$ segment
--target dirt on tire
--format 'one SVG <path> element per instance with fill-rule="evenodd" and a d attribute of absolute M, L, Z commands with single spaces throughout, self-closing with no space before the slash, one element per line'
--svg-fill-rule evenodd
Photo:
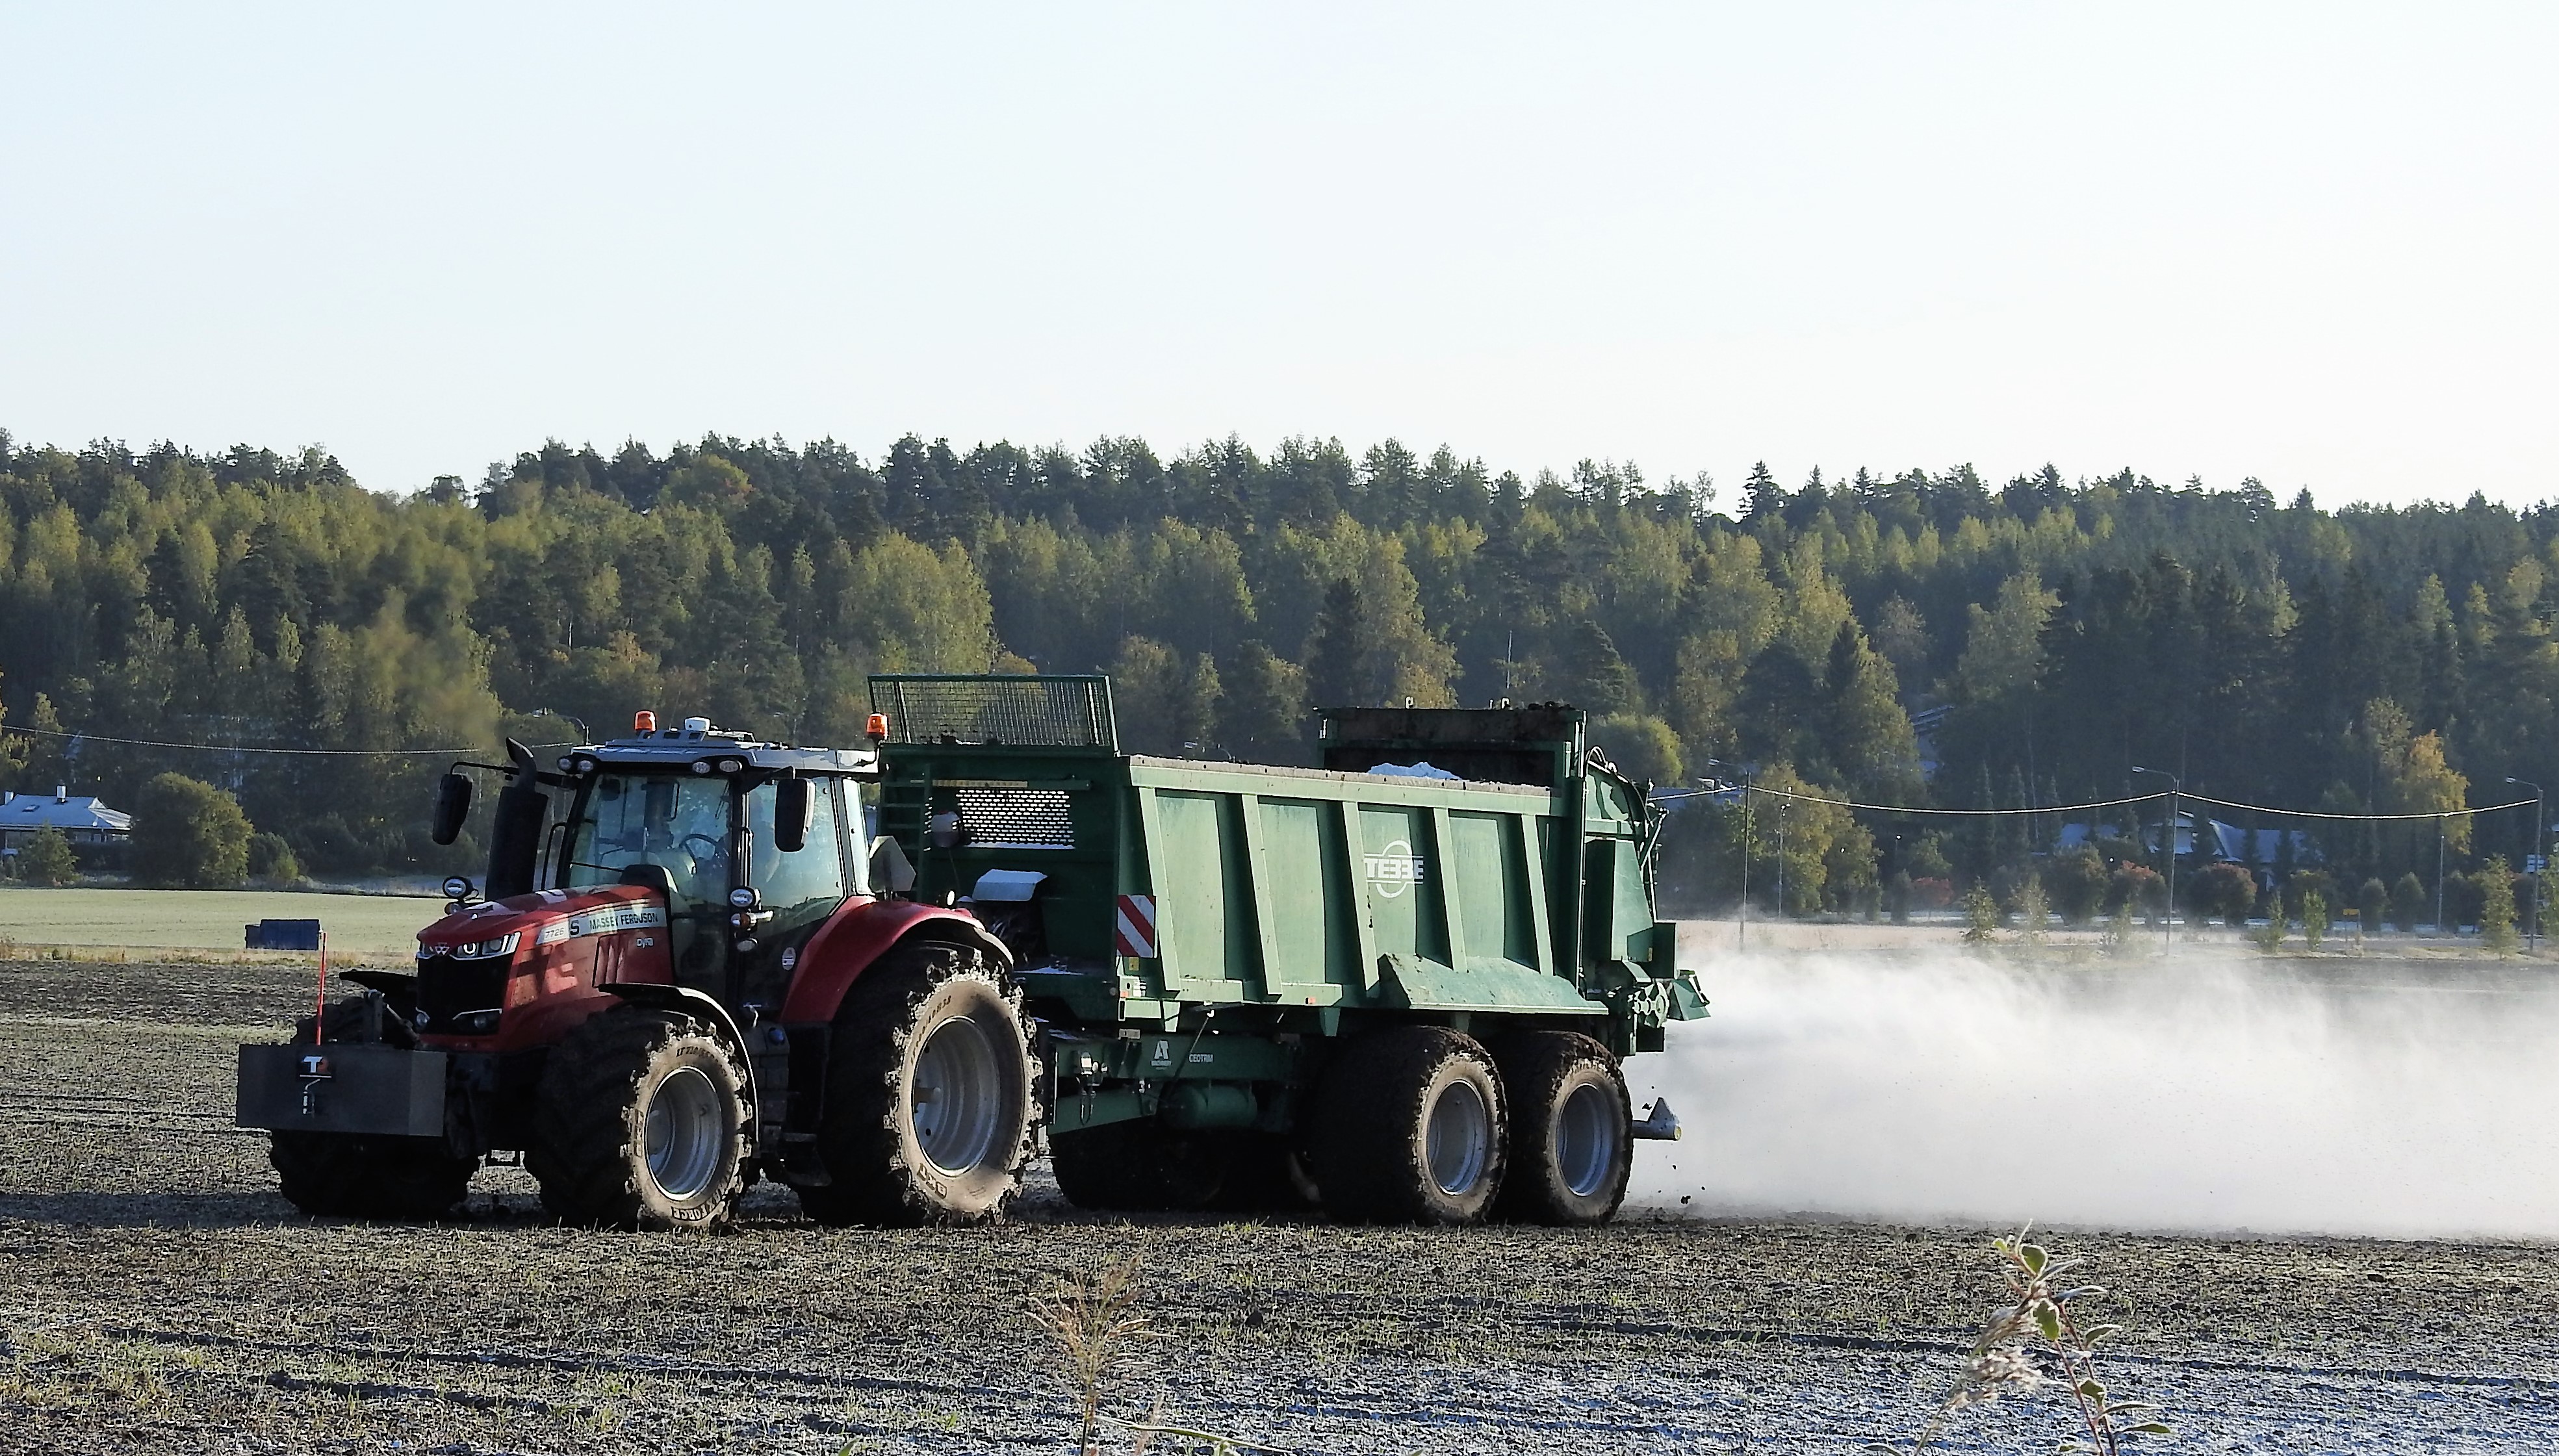
<path fill-rule="evenodd" d="M 803 1208 L 822 1224 L 896 1227 L 975 1224 L 999 1218 L 1018 1191 L 1037 1128 L 1037 1081 L 1018 989 L 975 947 L 913 941 L 882 957 L 853 984 L 835 1020 L 818 1146 L 831 1181 L 800 1190 Z M 946 1168 L 931 1156 L 916 1113 L 915 1090 L 938 1038 L 961 1024 L 982 1031 L 989 1098 L 994 1120 L 965 1164 Z"/>
<path fill-rule="evenodd" d="M 1500 1079 L 1489 1054 L 1470 1037 L 1436 1026 L 1395 1026 L 1365 1033 L 1344 1043 L 1320 1078 L 1309 1144 L 1325 1209 L 1336 1218 L 1360 1222 L 1455 1225 L 1480 1221 L 1489 1211 L 1503 1177 L 1505 1103 Z M 1454 1194 L 1441 1186 L 1431 1167 L 1430 1125 L 1435 1100 L 1460 1083 L 1476 1092 L 1491 1120 L 1490 1152 L 1479 1181 Z"/>
<path fill-rule="evenodd" d="M 708 1027 L 681 1015 L 625 1004 L 608 1007 L 576 1026 L 546 1057 L 535 1100 L 532 1133 L 523 1161 L 540 1187 L 543 1208 L 565 1223 L 621 1228 L 701 1232 L 725 1223 L 744 1184 L 747 1133 L 743 1099 L 747 1076 L 734 1051 Z M 649 1167 L 650 1103 L 675 1077 L 699 1078 L 724 1106 L 707 1176 L 698 1188 L 673 1191 L 662 1186 Z"/>

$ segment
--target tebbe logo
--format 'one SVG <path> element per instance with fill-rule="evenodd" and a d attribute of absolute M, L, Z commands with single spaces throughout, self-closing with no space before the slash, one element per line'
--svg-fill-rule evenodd
<path fill-rule="evenodd" d="M 1364 856 L 1367 879 L 1383 898 L 1399 898 L 1408 886 L 1423 882 L 1426 876 L 1426 861 L 1412 852 L 1409 841 L 1397 840 L 1387 844 L 1379 851 Z"/>

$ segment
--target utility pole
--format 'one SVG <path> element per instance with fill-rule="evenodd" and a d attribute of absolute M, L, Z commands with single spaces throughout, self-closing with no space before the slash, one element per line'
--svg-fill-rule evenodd
<path fill-rule="evenodd" d="M 1739 875 L 1741 895 L 1736 926 L 1736 952 L 1746 952 L 1746 938 L 1748 907 L 1748 868 L 1752 844 L 1752 821 L 1749 787 L 1746 783 L 1737 783 L 1741 812 L 1741 833 L 1739 843 Z M 1739 767 L 1723 761 L 1710 758 L 1704 761 L 1714 767 L 1730 769 Z"/>
<path fill-rule="evenodd" d="M 1780 799 L 1779 806 L 1779 816 L 1776 869 L 1777 873 L 1777 913 L 1782 919 L 1787 913 L 1785 894 L 1785 846 L 1788 801 Z"/>
<path fill-rule="evenodd" d="M 2435 922 L 2438 935 L 2444 934 L 2445 855 L 2446 827 L 2444 816 L 2438 815 L 2438 855 L 2437 898 Z"/>
<path fill-rule="evenodd" d="M 2527 950 L 2537 950 L 2537 930 L 2542 876 L 2547 864 L 2542 845 L 2542 828 L 2544 817 L 2544 795 L 2541 784 L 2508 776 L 2505 780 L 2506 784 L 2535 789 L 2533 823 L 2524 864 L 2525 871 L 2531 876 L 2532 896 L 2527 935 Z"/>
<path fill-rule="evenodd" d="M 2169 954 L 2173 946 L 2173 932 L 2176 913 L 2177 836 L 2178 832 L 2177 798 L 2183 787 L 2180 776 L 2165 771 L 2134 766 L 2130 772 L 2137 774 L 2151 774 L 2169 779 L 2173 786 L 2166 799 L 2167 814 L 2163 829 L 2163 856 L 2166 862 L 2167 908 L 2163 929 L 2163 956 Z"/>

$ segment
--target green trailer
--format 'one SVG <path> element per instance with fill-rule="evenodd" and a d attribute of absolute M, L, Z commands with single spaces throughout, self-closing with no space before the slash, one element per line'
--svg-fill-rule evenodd
<path fill-rule="evenodd" d="M 1463 1222 L 1493 1214 L 1561 1224 L 1609 1219 L 1624 1196 L 1632 1139 L 1677 1134 L 1667 1105 L 1633 1118 L 1618 1060 L 1662 1048 L 1666 1023 L 1705 1014 L 1694 980 L 1677 966 L 1675 927 L 1654 919 L 1650 862 L 1659 824 L 1640 788 L 1586 746 L 1584 713 L 1559 704 L 1478 709 L 1349 708 L 1322 712 L 1319 770 L 1172 759 L 1120 753 L 1108 679 L 1102 677 L 887 675 L 872 678 L 883 872 L 920 901 L 965 906 L 1002 942 L 1041 1037 L 1049 1145 L 1061 1190 L 1078 1205 L 1110 1209 L 1275 1209 L 1318 1203 L 1335 1217 Z"/>

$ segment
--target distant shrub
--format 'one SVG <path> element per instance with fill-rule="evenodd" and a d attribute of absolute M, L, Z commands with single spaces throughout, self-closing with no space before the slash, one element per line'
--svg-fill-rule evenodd
<path fill-rule="evenodd" d="M 259 832 L 251 835 L 246 848 L 247 873 L 253 879 L 267 883 L 287 884 L 301 879 L 301 867 L 290 846 L 282 836 L 267 832 Z"/>
<path fill-rule="evenodd" d="M 232 796 L 206 783 L 174 773 L 163 773 L 145 784 L 135 801 L 131 828 L 134 873 L 146 883 L 187 888 L 237 888 L 247 876 L 251 825 Z"/>
<path fill-rule="evenodd" d="M 2157 872 L 2143 865 L 2123 862 L 2110 876 L 2106 907 L 2110 914 L 2117 909 L 2128 909 L 2139 913 L 2155 925 L 2165 911 L 2167 900 L 2165 881 Z"/>
<path fill-rule="evenodd" d="M 2445 877 L 2442 890 L 2443 912 L 2447 930 L 2481 925 L 2484 897 L 2479 881 L 2468 874 L 2454 873 Z"/>
<path fill-rule="evenodd" d="M 2396 930 L 2411 934 L 2423 920 L 2428 906 L 2428 898 L 2424 887 L 2413 872 L 2404 873 L 2391 885 L 2389 907 L 2390 919 Z"/>
<path fill-rule="evenodd" d="M 2047 932 L 2051 911 L 2039 876 L 2028 875 L 2018 889 L 2014 906 L 2022 938 L 2030 944 L 2040 944 Z"/>
<path fill-rule="evenodd" d="M 2065 923 L 2074 927 L 2086 925 L 2096 916 L 2106 900 L 2109 886 L 2107 869 L 2095 848 L 2080 844 L 2055 855 L 2047 871 L 2047 892 L 2052 904 Z"/>
<path fill-rule="evenodd" d="M 2514 875 L 2502 855 L 2490 857 L 2479 872 L 2480 925 L 2484 941 L 2492 949 L 2501 951 L 2512 950 L 2517 943 L 2514 886 Z"/>
<path fill-rule="evenodd" d="M 1998 904 L 1987 884 L 1977 881 L 1966 893 L 1964 905 L 1966 921 L 1964 940 L 1970 944 L 1986 944 L 1992 940 L 2001 923 L 2001 912 Z"/>
<path fill-rule="evenodd" d="M 57 887 L 71 884 L 77 876 L 77 866 L 74 851 L 68 839 L 59 829 L 49 825 L 42 828 L 23 842 L 16 858 L 17 873 L 29 883 L 50 887 Z"/>
<path fill-rule="evenodd" d="M 2210 865 L 2197 872 L 2187 884 L 2195 913 L 2202 918 L 2219 917 L 2232 928 L 2245 928 L 2256 900 L 2257 890 L 2253 877 L 2240 865 L 2224 862 Z"/>
<path fill-rule="evenodd" d="M 2366 878 L 2358 893 L 2358 919 L 2360 928 L 2367 934 L 2380 930 L 2388 915 L 2390 899 L 2388 888 L 2377 878 Z"/>
<path fill-rule="evenodd" d="M 1911 901 L 1914 908 L 1926 910 L 1944 910 L 1953 904 L 1954 894 L 1951 879 L 1939 876 L 1921 876 L 1911 880 Z"/>

